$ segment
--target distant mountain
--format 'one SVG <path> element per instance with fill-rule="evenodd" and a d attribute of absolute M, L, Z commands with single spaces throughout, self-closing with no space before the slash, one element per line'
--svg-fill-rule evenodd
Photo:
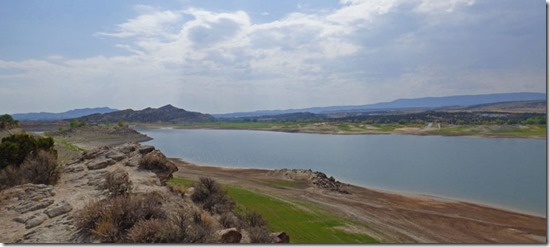
<path fill-rule="evenodd" d="M 476 112 L 485 111 L 489 111 L 496 112 L 500 111 L 505 112 L 538 113 L 545 113 L 547 109 L 547 100 L 531 100 L 529 101 L 523 101 L 501 102 L 494 103 L 475 105 L 458 108 L 453 108 L 453 110 L 460 110 Z"/>
<path fill-rule="evenodd" d="M 241 112 L 222 114 L 214 114 L 215 117 L 220 118 L 248 117 L 257 116 L 269 116 L 283 114 L 303 112 L 320 113 L 325 114 L 343 112 L 363 112 L 387 110 L 406 109 L 430 109 L 453 106 L 462 107 L 474 105 L 514 101 L 541 100 L 546 100 L 546 93 L 523 93 L 506 93 L 492 94 L 470 95 L 465 95 L 438 97 L 430 97 L 411 99 L 400 99 L 393 101 L 373 104 L 352 106 L 340 106 L 318 107 L 299 109 L 277 110 L 271 110 L 248 112 Z"/>
<path fill-rule="evenodd" d="M 87 108 L 70 110 L 65 112 L 59 113 L 42 112 L 36 113 L 20 113 L 12 114 L 13 118 L 20 121 L 56 121 L 66 119 L 76 118 L 92 114 L 100 113 L 106 113 L 113 112 L 119 110 L 106 107 L 101 107 L 97 108 Z"/>
<path fill-rule="evenodd" d="M 197 112 L 192 112 L 177 108 L 171 105 L 167 105 L 157 109 L 153 108 L 148 108 L 141 110 L 135 110 L 129 109 L 107 113 L 101 114 L 94 114 L 77 118 L 80 121 L 92 123 L 97 123 L 110 121 L 111 122 L 117 122 L 121 120 L 130 122 L 151 123 L 163 123 L 200 122 L 216 120 L 215 118 L 208 114 L 204 114 Z"/>

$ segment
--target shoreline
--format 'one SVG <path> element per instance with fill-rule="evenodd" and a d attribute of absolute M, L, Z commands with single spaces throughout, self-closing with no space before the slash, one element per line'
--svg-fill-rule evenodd
<path fill-rule="evenodd" d="M 349 182 L 342 180 L 338 180 L 344 184 L 362 189 L 375 191 L 381 193 L 390 194 L 398 196 L 404 196 L 416 199 L 420 199 L 425 198 L 443 202 L 462 203 L 471 204 L 480 207 L 503 211 L 516 214 L 521 214 L 533 217 L 547 218 L 547 216 L 533 212 L 511 208 L 505 206 L 493 204 L 485 202 L 466 199 L 442 195 L 432 194 L 428 194 L 421 192 L 408 191 L 404 190 L 390 189 L 380 187 L 363 185 Z M 229 170 L 237 172 L 251 170 L 267 172 L 272 172 L 282 169 L 275 169 L 251 167 L 230 167 L 204 163 L 193 162 L 177 157 L 167 157 L 171 160 L 174 160 L 190 166 L 206 168 Z M 295 168 L 282 168 L 291 170 Z M 328 174 L 326 175 L 330 177 L 332 175 Z"/>
<path fill-rule="evenodd" d="M 351 221 L 350 229 L 356 229 L 370 236 L 374 236 L 383 243 L 456 243 L 469 244 L 492 243 L 547 243 L 547 217 L 527 213 L 493 207 L 483 204 L 419 194 L 401 193 L 348 184 L 342 184 L 347 193 L 341 193 L 316 186 L 306 177 L 302 176 L 306 170 L 273 170 L 262 168 L 240 168 L 209 166 L 188 162 L 179 158 L 170 158 L 179 169 L 173 176 L 194 181 L 201 177 L 207 176 L 223 184 L 235 186 L 298 205 L 302 203 L 312 204 L 321 209 L 332 212 Z"/>
<path fill-rule="evenodd" d="M 334 132 L 312 131 L 273 129 L 251 128 L 232 128 L 210 127 L 205 126 L 195 127 L 169 126 L 162 127 L 158 126 L 157 127 L 141 126 L 131 126 L 136 129 L 170 129 L 175 130 L 179 129 L 188 130 L 236 130 L 259 131 L 264 131 L 284 133 L 316 134 L 327 135 L 400 135 L 423 136 L 433 136 L 456 137 L 468 137 L 491 138 L 503 138 L 520 139 L 543 140 L 547 140 L 547 136 L 523 136 L 504 134 L 500 135 L 496 134 L 473 134 L 451 133 L 440 134 L 433 132 L 411 131 L 401 131 L 379 132 Z"/>

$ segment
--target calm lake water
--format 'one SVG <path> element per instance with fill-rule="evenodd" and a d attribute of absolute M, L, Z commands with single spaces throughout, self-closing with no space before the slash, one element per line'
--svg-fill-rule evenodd
<path fill-rule="evenodd" d="M 155 139 L 144 144 L 153 145 L 170 157 L 178 157 L 194 163 L 230 167 L 268 168 L 300 168 L 322 171 L 341 181 L 375 188 L 462 199 L 546 216 L 546 140 L 538 140 L 499 138 L 457 137 L 397 135 L 328 135 L 239 130 L 188 130 L 166 129 L 142 129 L 139 131 Z"/>

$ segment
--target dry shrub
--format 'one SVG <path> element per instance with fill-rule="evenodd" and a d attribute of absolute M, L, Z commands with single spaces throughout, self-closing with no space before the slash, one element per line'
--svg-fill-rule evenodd
<path fill-rule="evenodd" d="M 261 215 L 254 211 L 249 211 L 240 217 L 242 221 L 244 226 L 247 230 L 249 232 L 251 243 L 270 243 L 271 241 L 270 235 L 268 230 L 268 226 L 267 222 Z"/>
<path fill-rule="evenodd" d="M 113 171 L 107 174 L 106 177 L 105 187 L 109 190 L 109 194 L 111 197 L 127 195 L 131 192 L 132 188 L 132 183 L 129 179 L 128 173 L 122 169 L 118 168 Z"/>
<path fill-rule="evenodd" d="M 147 194 L 143 195 L 133 195 L 110 198 L 88 204 L 77 214 L 76 222 L 77 227 L 82 231 L 90 234 L 103 242 L 125 242 L 126 234 L 137 222 L 144 220 L 157 219 L 166 219 L 166 213 L 158 208 L 162 206 L 161 198 L 154 194 Z"/>
<path fill-rule="evenodd" d="M 154 152 L 146 155 L 139 161 L 138 166 L 141 169 L 149 170 L 155 172 L 155 173 L 160 172 L 172 172 L 178 169 L 172 164 L 170 160 L 168 160 L 162 153 L 158 153 Z"/>
<path fill-rule="evenodd" d="M 120 196 L 93 202 L 85 206 L 76 216 L 76 225 L 81 232 L 89 234 L 103 242 L 109 242 L 158 243 L 201 243 L 212 242 L 214 240 L 214 235 L 212 218 L 201 212 L 192 210 L 179 210 L 173 214 L 169 214 L 161 209 L 161 198 L 155 194 L 139 195 L 131 195 L 125 196 Z"/>
<path fill-rule="evenodd" d="M 201 204 L 204 209 L 210 212 L 219 213 L 223 213 L 231 211 L 234 208 L 235 204 L 227 195 L 226 191 L 223 190 L 219 184 L 212 179 L 205 177 L 200 177 L 199 182 L 194 185 L 195 190 L 191 198 L 193 202 Z"/>
<path fill-rule="evenodd" d="M 128 231 L 127 238 L 128 242 L 139 243 L 169 243 L 180 242 L 178 241 L 181 237 L 181 230 L 172 222 L 168 220 L 164 219 L 151 219 L 149 220 L 143 220 L 138 222 Z"/>
<path fill-rule="evenodd" d="M 154 152 L 146 155 L 139 161 L 138 166 L 141 169 L 149 170 L 157 174 L 162 185 L 166 185 L 167 181 L 172 178 L 172 173 L 178 170 L 176 166 L 170 161 L 160 152 Z"/>
<path fill-rule="evenodd" d="M 60 176 L 60 167 L 57 162 L 55 155 L 50 152 L 39 150 L 36 155 L 27 157 L 19 167 L 11 165 L 0 171 L 0 187 L 9 187 L 25 183 L 44 184 L 52 185 L 56 184 Z"/>
<path fill-rule="evenodd" d="M 248 228 L 247 231 L 249 232 L 250 242 L 253 243 L 271 243 L 271 238 L 269 232 L 266 228 L 258 227 L 254 227 L 252 228 Z"/>
<path fill-rule="evenodd" d="M 226 213 L 221 214 L 219 223 L 225 228 L 231 228 L 236 227 L 234 228 L 239 228 L 241 224 L 240 223 L 239 219 L 234 214 L 230 212 L 226 212 Z"/>

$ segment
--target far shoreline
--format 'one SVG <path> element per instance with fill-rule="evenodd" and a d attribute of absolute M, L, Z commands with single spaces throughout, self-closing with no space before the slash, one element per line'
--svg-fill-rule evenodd
<path fill-rule="evenodd" d="M 470 134 L 448 133 L 443 133 L 439 134 L 435 132 L 402 132 L 398 131 L 384 132 L 333 132 L 311 131 L 305 131 L 299 130 L 293 131 L 278 129 L 247 128 L 226 128 L 214 127 L 200 126 L 196 127 L 190 126 L 179 126 L 175 125 L 157 126 L 138 125 L 129 125 L 135 129 L 149 129 L 153 130 L 158 129 L 163 129 L 176 130 L 180 129 L 185 130 L 235 130 L 258 131 L 263 131 L 285 133 L 315 134 L 328 135 L 397 135 L 420 136 L 433 136 L 456 137 L 468 137 L 491 138 L 498 138 L 496 139 L 504 138 L 519 139 L 542 140 L 547 140 L 548 136 L 534 136 L 508 135 L 504 134 L 500 135 L 496 134 Z"/>

